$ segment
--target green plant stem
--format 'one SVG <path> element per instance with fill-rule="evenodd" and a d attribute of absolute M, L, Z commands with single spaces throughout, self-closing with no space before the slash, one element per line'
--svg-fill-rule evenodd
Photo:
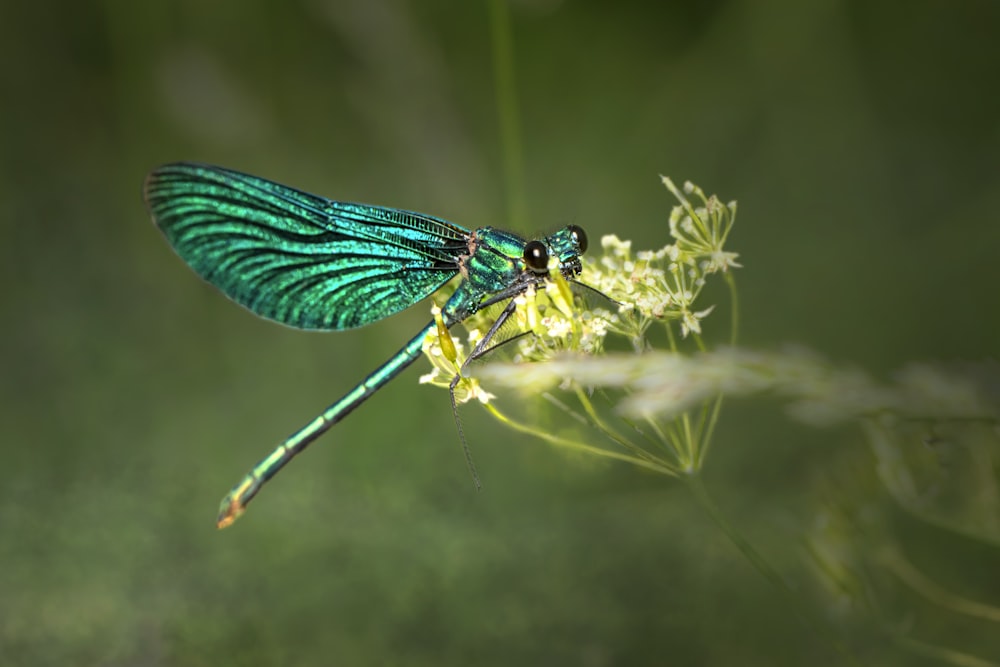
<path fill-rule="evenodd" d="M 575 393 L 592 425 L 612 441 L 630 452 L 635 456 L 659 465 L 665 464 L 641 448 L 634 444 L 629 440 L 615 431 L 602 420 L 594 408 L 592 403 L 586 395 L 582 388 L 575 386 Z"/>
<path fill-rule="evenodd" d="M 706 489 L 700 476 L 696 472 L 682 477 L 695 498 L 716 525 L 760 574 L 773 585 L 785 601 L 795 612 L 796 617 L 851 663 L 857 665 L 861 664 L 842 641 L 831 634 L 827 628 L 802 606 L 794 592 L 780 575 L 732 524 L 714 501 Z"/>
<path fill-rule="evenodd" d="M 499 421 L 512 429 L 535 436 L 556 446 L 622 461 L 672 477 L 679 477 L 678 473 L 665 466 L 631 456 L 607 450 L 553 435 L 547 432 L 535 429 L 524 425 L 511 419 L 501 412 L 492 403 L 488 403 L 483 406 Z"/>
<path fill-rule="evenodd" d="M 665 322 L 664 324 L 668 338 L 669 347 L 671 352 L 675 353 L 679 353 L 679 351 L 675 337 L 671 326 L 669 322 Z"/>
<path fill-rule="evenodd" d="M 698 447 L 697 456 L 694 467 L 696 471 L 701 469 L 704 463 L 721 410 L 724 396 L 720 393 L 713 402 L 707 427 L 701 437 Z M 731 323 L 730 346 L 736 347 L 738 340 L 739 306 L 738 295 L 735 279 L 731 271 L 727 271 L 724 276 L 730 293 L 731 313 Z"/>
<path fill-rule="evenodd" d="M 695 458 L 695 453 L 693 449 L 696 445 L 691 426 L 690 413 L 686 411 L 680 416 L 683 433 L 681 441 L 683 445 L 682 449 L 683 453 L 682 466 L 686 471 L 690 472 L 694 470 Z"/>
<path fill-rule="evenodd" d="M 649 424 L 656 436 L 658 443 L 663 446 L 667 445 L 669 442 L 669 438 L 657 420 L 653 418 L 647 418 L 646 421 Z"/>
<path fill-rule="evenodd" d="M 707 352 L 707 347 L 704 342 L 700 334 L 691 331 L 691 336 L 697 347 L 700 352 Z"/>
<path fill-rule="evenodd" d="M 513 229 L 519 229 L 527 220 L 524 190 L 520 132 L 514 69 L 511 24 L 507 0 L 489 0 L 494 69 L 495 91 L 498 107 L 504 180 L 508 210 L 508 226 Z"/>
<path fill-rule="evenodd" d="M 907 560 L 894 551 L 885 551 L 881 559 L 888 569 L 892 572 L 905 584 L 929 601 L 954 612 L 996 623 L 1000 623 L 1000 608 L 970 600 L 953 594 L 924 575 Z"/>
<path fill-rule="evenodd" d="M 717 424 L 723 402 L 723 396 L 721 393 L 714 399 L 707 425 L 699 443 L 694 468 L 696 472 L 701 469 L 704 463 L 706 456 L 711 444 L 715 426 Z"/>

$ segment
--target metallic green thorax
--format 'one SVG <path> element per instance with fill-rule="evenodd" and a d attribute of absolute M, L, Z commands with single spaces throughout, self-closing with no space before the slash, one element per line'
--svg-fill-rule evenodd
<path fill-rule="evenodd" d="M 541 258 L 556 257 L 560 271 L 569 279 L 580 273 L 580 255 L 586 248 L 586 238 L 579 228 L 572 225 L 536 242 L 487 226 L 473 232 L 438 218 L 404 210 L 330 200 L 262 179 L 217 167 L 187 163 L 163 165 L 147 177 L 144 193 L 151 215 L 179 256 L 203 278 L 236 302 L 263 317 L 301 329 L 344 330 L 379 321 L 424 299 L 459 273 L 463 281 L 441 310 L 449 328 L 485 306 L 507 300 L 549 277 Z M 420 356 L 424 338 L 435 326 L 433 320 L 385 363 L 258 463 L 222 502 L 218 523 L 222 528 L 236 519 L 263 484 L 292 458 Z"/>
<path fill-rule="evenodd" d="M 460 257 L 460 268 L 464 281 L 443 309 L 446 317 L 451 317 L 449 324 L 462 320 L 476 312 L 486 299 L 493 303 L 523 292 L 528 286 L 546 278 L 548 273 L 538 274 L 527 269 L 523 256 L 527 240 L 511 232 L 490 227 L 477 229 L 471 236 L 472 256 Z M 567 278 L 574 276 L 581 270 L 579 256 L 582 251 L 569 227 L 541 240 L 550 255 L 559 258 L 561 270 Z"/>

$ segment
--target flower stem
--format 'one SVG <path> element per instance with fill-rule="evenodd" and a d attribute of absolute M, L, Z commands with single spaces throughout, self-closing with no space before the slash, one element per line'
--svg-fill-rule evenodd
<path fill-rule="evenodd" d="M 514 69 L 511 24 L 507 0 L 490 0 L 489 4 L 493 54 L 495 86 L 499 117 L 501 143 L 509 225 L 513 230 L 522 226 L 527 218 L 524 190 L 520 131 Z"/>
<path fill-rule="evenodd" d="M 483 406 L 497 419 L 502 423 L 515 430 L 535 436 L 556 446 L 622 461 L 663 474 L 673 477 L 679 477 L 677 472 L 661 464 L 620 453 L 607 450 L 557 436 L 547 432 L 529 427 L 511 419 L 497 409 L 493 403 L 487 403 Z"/>

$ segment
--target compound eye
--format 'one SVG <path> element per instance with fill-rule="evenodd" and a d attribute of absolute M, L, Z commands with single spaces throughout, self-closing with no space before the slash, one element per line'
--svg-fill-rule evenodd
<path fill-rule="evenodd" d="M 536 273 L 546 273 L 548 265 L 548 253 L 544 244 L 537 240 L 532 240 L 527 243 L 524 248 L 523 258 L 529 269 Z"/>
<path fill-rule="evenodd" d="M 588 242 L 586 234 L 583 229 L 575 225 L 569 225 L 568 229 L 575 242 L 579 249 L 580 253 L 585 253 L 588 247 Z"/>

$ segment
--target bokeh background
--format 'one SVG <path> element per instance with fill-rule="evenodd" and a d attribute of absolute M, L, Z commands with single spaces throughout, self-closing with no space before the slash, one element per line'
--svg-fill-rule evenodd
<path fill-rule="evenodd" d="M 139 194 L 144 174 L 159 163 L 187 158 L 226 165 L 330 196 L 423 210 L 470 227 L 494 223 L 530 234 L 574 222 L 596 238 L 614 232 L 642 248 L 666 244 L 670 198 L 657 175 L 692 180 L 741 206 L 731 246 L 741 253 L 742 342 L 767 349 L 794 341 L 883 377 L 912 359 L 984 359 L 996 354 L 999 331 L 996 256 L 1000 243 L 1000 5 L 991 0 L 623 2 L 523 0 L 509 3 L 526 215 L 516 220 L 504 177 L 489 3 L 387 0 L 107 2 L 5 3 L 0 10 L 0 288 L 0 663 L 7 665 L 322 665 L 410 664 L 737 665 L 852 664 L 829 637 L 867 664 L 953 664 L 893 640 L 892 630 L 1000 662 L 997 625 L 928 612 L 915 597 L 874 624 L 815 585 L 803 541 L 815 523 L 823 474 L 849 459 L 871 474 L 863 440 L 853 428 L 819 432 L 786 422 L 778 403 L 734 402 L 725 413 L 704 475 L 720 506 L 798 593 L 793 605 L 717 529 L 682 487 L 628 467 L 577 459 L 511 433 L 471 405 L 463 414 L 485 490 L 473 492 L 443 391 L 417 386 L 418 369 L 395 381 L 278 477 L 232 529 L 216 532 L 216 502 L 253 462 L 386 358 L 428 318 L 425 305 L 359 332 L 304 334 L 256 319 L 197 280 L 150 225 Z M 995 605 L 1000 598 L 997 549 L 918 525 L 899 519 L 900 541 L 954 591 Z"/>

